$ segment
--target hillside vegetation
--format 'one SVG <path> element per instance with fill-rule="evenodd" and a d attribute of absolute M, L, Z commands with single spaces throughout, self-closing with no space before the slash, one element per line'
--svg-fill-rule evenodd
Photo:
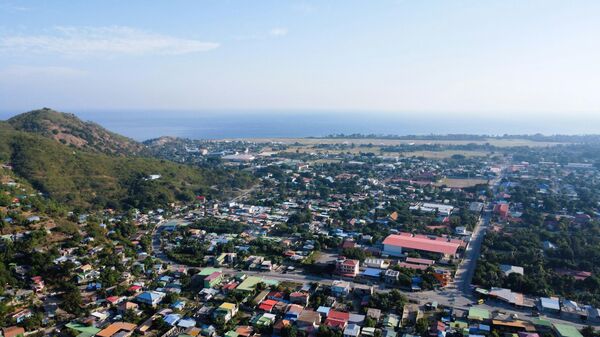
<path fill-rule="evenodd" d="M 27 129 L 21 125 L 43 125 L 48 115 L 27 113 L 27 122 L 19 115 L 8 122 L 0 122 L 0 162 L 11 164 L 15 173 L 26 180 L 35 188 L 59 202 L 68 204 L 80 209 L 99 208 L 146 208 L 155 207 L 176 201 L 192 200 L 198 194 L 219 197 L 238 188 L 248 187 L 252 182 L 252 178 L 244 173 L 228 171 L 220 169 L 205 170 L 164 160 L 134 156 L 121 156 L 109 155 L 87 147 L 79 147 L 74 144 L 67 145 L 42 131 L 34 133 L 15 129 L 11 124 L 18 124 L 20 129 Z M 151 174 L 162 176 L 154 180 L 148 179 Z M 82 133 L 81 139 L 93 137 Z M 32 116 L 41 116 L 42 122 Z M 73 116 L 64 116 L 69 121 Z M 55 117 L 57 113 L 53 112 L 49 115 Z"/>
<path fill-rule="evenodd" d="M 92 151 L 110 154 L 127 155 L 139 154 L 144 149 L 144 145 L 126 137 L 111 132 L 96 123 L 82 121 L 73 114 L 58 112 L 48 108 L 43 108 L 18 115 L 8 120 L 8 123 L 17 130 L 38 134 L 55 140 L 67 145 L 71 145 L 77 148 Z"/>

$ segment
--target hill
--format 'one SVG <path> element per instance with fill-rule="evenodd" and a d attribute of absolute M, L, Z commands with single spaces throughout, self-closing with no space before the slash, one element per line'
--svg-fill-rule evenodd
<path fill-rule="evenodd" d="M 96 123 L 83 121 L 75 116 L 74 114 L 58 112 L 48 108 L 43 108 L 18 115 L 9 119 L 8 123 L 13 126 L 16 130 L 39 134 L 45 137 L 53 139 L 66 145 L 70 145 L 80 149 L 105 153 L 109 154 L 126 155 L 138 154 L 144 149 L 144 145 L 126 137 L 111 132 Z"/>
<path fill-rule="evenodd" d="M 53 137 L 47 138 L 43 130 L 31 132 L 23 131 L 36 125 L 47 125 L 48 116 L 56 118 L 56 112 L 48 113 L 27 113 L 27 118 L 16 117 L 7 122 L 0 122 L 0 163 L 11 163 L 15 174 L 25 179 L 35 188 L 59 202 L 82 209 L 99 208 L 151 208 L 170 203 L 177 200 L 190 200 L 197 194 L 219 197 L 231 192 L 235 189 L 248 187 L 252 182 L 252 178 L 243 173 L 221 169 L 205 170 L 164 160 L 125 155 L 117 156 L 99 152 L 95 147 L 68 145 L 58 141 Z M 150 179 L 150 175 L 161 176 L 156 179 Z M 89 138 L 87 134 L 82 134 L 81 139 Z M 65 120 L 73 121 L 68 115 Z M 40 116 L 38 121 L 34 116 Z"/>

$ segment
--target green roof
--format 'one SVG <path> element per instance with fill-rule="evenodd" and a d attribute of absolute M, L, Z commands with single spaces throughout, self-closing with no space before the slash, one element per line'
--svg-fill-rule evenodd
<path fill-rule="evenodd" d="M 246 291 L 250 291 L 254 290 L 254 289 L 258 283 L 262 282 L 262 278 L 254 276 L 248 276 L 237 288 L 237 290 Z"/>
<path fill-rule="evenodd" d="M 469 309 L 468 318 L 470 319 L 481 320 L 485 320 L 490 318 L 490 314 L 488 310 L 486 309 L 476 307 L 472 307 Z"/>
<path fill-rule="evenodd" d="M 583 337 L 581 333 L 574 326 L 563 324 L 554 324 L 554 326 L 556 330 L 561 337 Z"/>
<path fill-rule="evenodd" d="M 552 323 L 549 321 L 537 318 L 535 318 L 531 320 L 532 323 L 537 326 L 549 327 L 550 328 L 552 327 Z"/>
<path fill-rule="evenodd" d="M 91 326 L 84 325 L 76 322 L 73 322 L 66 324 L 66 328 L 67 327 L 74 330 L 86 335 L 87 336 L 93 336 L 97 334 L 97 333 L 101 331 L 102 330 Z"/>
<path fill-rule="evenodd" d="M 229 331 L 225 333 L 225 337 L 238 337 L 239 335 L 236 331 L 232 330 Z"/>
<path fill-rule="evenodd" d="M 203 276 L 207 276 L 215 272 L 222 272 L 222 270 L 218 268 L 208 267 L 203 269 L 196 275 Z"/>

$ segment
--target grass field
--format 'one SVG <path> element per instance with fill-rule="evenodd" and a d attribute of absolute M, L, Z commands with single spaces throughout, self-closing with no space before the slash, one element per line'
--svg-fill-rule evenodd
<path fill-rule="evenodd" d="M 452 188 L 463 188 L 470 187 L 481 184 L 487 184 L 489 180 L 481 179 L 462 179 L 444 178 L 436 183 L 435 185 L 438 186 L 446 186 Z"/>
<path fill-rule="evenodd" d="M 406 152 L 402 152 L 401 155 L 405 157 L 422 157 L 432 159 L 444 159 L 452 157 L 454 155 L 462 155 L 466 157 L 484 157 L 490 153 L 483 151 L 470 151 L 448 150 L 444 151 L 424 151 Z"/>
<path fill-rule="evenodd" d="M 423 145 L 424 144 L 458 145 L 475 144 L 484 144 L 488 143 L 495 146 L 502 147 L 527 146 L 536 147 L 544 147 L 564 144 L 556 142 L 537 142 L 525 139 L 490 139 L 483 141 L 463 141 L 441 140 L 410 140 L 388 139 L 353 139 L 313 138 L 248 138 L 246 139 L 235 139 L 238 140 L 250 141 L 258 143 L 276 143 L 291 144 L 298 143 L 304 145 L 329 144 L 346 144 L 351 145 L 372 144 L 375 146 L 385 146 L 407 144 Z"/>

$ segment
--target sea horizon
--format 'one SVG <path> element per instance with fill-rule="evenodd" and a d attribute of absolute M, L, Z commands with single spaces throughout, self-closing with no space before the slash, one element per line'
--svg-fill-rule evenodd
<path fill-rule="evenodd" d="M 580 123 L 556 118 L 552 118 L 542 121 L 538 119 L 506 119 L 501 116 L 484 114 L 467 118 L 455 118 L 437 113 L 402 113 L 321 111 L 314 110 L 298 111 L 227 111 L 205 110 L 192 111 L 188 110 L 65 110 L 86 121 L 95 122 L 113 132 L 141 141 L 167 136 L 195 139 L 210 139 L 293 138 L 324 137 L 334 134 L 371 134 L 385 136 L 468 134 L 494 136 L 508 134 L 513 135 L 536 134 L 553 135 L 560 134 L 567 135 L 600 134 L 600 128 L 595 127 L 597 123 Z M 8 111 L 0 111 L 0 119 L 5 120 L 22 112 Z"/>

